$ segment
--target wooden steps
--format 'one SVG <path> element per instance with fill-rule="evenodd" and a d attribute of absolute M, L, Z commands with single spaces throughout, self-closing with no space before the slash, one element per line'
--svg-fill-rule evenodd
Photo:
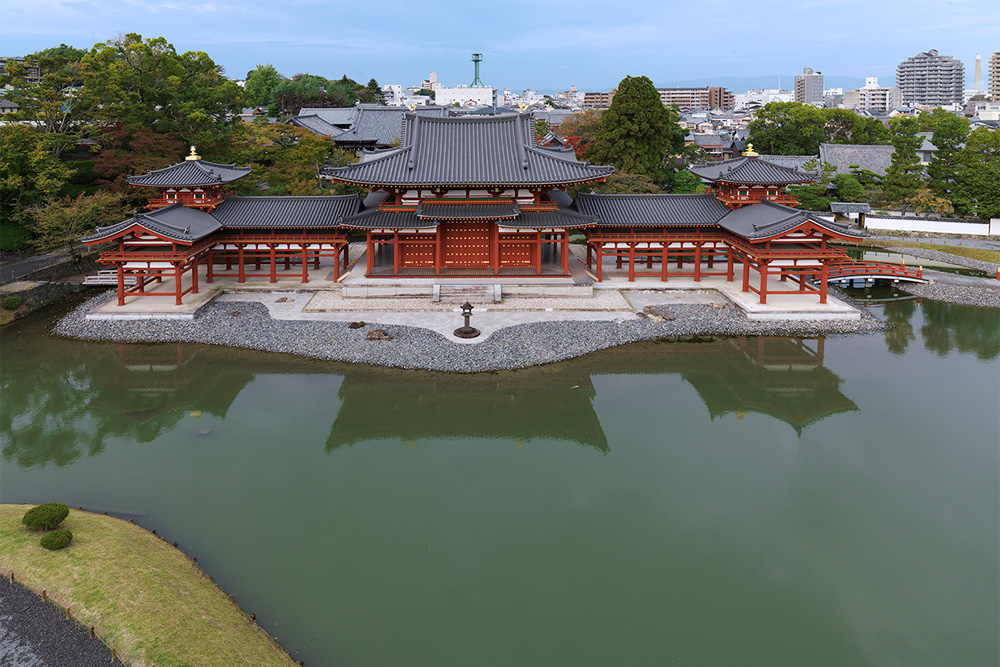
<path fill-rule="evenodd" d="M 462 304 L 467 301 L 473 304 L 492 303 L 501 301 L 501 286 L 497 284 L 466 285 L 435 284 L 434 289 L 434 302 Z"/>

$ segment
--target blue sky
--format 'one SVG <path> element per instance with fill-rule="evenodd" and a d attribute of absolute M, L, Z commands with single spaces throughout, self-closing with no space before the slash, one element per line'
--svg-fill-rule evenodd
<path fill-rule="evenodd" d="M 468 84 L 472 78 L 471 52 L 483 52 L 482 79 L 489 85 L 557 91 L 574 84 L 585 90 L 607 90 L 627 74 L 648 76 L 658 85 L 723 77 L 775 77 L 782 75 L 783 86 L 806 65 L 831 76 L 862 78 L 873 74 L 891 86 L 898 61 L 932 48 L 963 60 L 971 84 L 975 53 L 983 53 L 984 67 L 992 50 L 1000 50 L 1000 6 L 996 0 L 846 0 L 669 2 L 568 0 L 477 2 L 285 0 L 0 0 L 0 55 L 19 55 L 64 42 L 84 49 L 124 32 L 166 37 L 180 51 L 205 50 L 231 77 L 239 78 L 259 63 L 272 63 L 285 75 L 308 72 L 336 78 L 344 74 L 363 82 L 374 76 L 380 83 L 416 84 L 433 69 L 447 85 Z"/>

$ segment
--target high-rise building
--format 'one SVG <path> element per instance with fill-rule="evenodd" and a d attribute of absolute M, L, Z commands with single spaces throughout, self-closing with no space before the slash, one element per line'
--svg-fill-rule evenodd
<path fill-rule="evenodd" d="M 937 50 L 932 49 L 909 58 L 897 66 L 896 80 L 897 86 L 900 90 L 902 104 L 908 106 L 933 106 L 940 107 L 956 104 L 961 105 L 963 101 L 964 77 L 964 64 L 950 56 L 940 56 Z"/>
<path fill-rule="evenodd" d="M 597 109 L 602 108 L 610 108 L 614 95 L 617 89 L 614 89 L 609 92 L 586 92 L 584 95 L 584 106 L 588 108 L 593 108 Z"/>
<path fill-rule="evenodd" d="M 736 97 L 724 87 L 702 87 L 700 88 L 657 88 L 661 100 L 665 106 L 673 106 L 704 109 L 713 108 L 721 108 L 727 110 L 733 109 Z"/>
<path fill-rule="evenodd" d="M 1000 101 L 1000 51 L 994 51 L 989 62 L 989 95 L 993 101 Z"/>
<path fill-rule="evenodd" d="M 817 104 L 822 105 L 824 102 L 824 78 L 821 72 L 816 72 L 811 68 L 803 68 L 803 74 L 795 77 L 795 101 L 804 104 Z"/>
<path fill-rule="evenodd" d="M 843 98 L 843 103 L 846 108 L 855 110 L 870 109 L 886 112 L 899 105 L 899 96 L 900 92 L 898 87 L 885 87 L 879 86 L 877 77 L 866 77 L 866 83 L 864 87 L 844 93 Z"/>

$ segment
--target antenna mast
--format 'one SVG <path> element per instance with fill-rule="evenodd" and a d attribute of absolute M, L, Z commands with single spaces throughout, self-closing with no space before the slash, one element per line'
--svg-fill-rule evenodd
<path fill-rule="evenodd" d="M 483 58 L 481 53 L 472 53 L 472 61 L 474 64 L 474 79 L 470 87 L 486 87 L 480 77 L 480 63 Z"/>

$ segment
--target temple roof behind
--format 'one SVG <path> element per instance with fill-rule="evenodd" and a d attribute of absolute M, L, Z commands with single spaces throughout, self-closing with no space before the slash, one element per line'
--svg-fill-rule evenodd
<path fill-rule="evenodd" d="M 715 182 L 722 181 L 732 183 L 761 184 L 782 184 L 811 182 L 816 179 L 816 174 L 801 171 L 772 163 L 757 156 L 745 156 L 739 158 L 707 164 L 693 165 L 689 168 L 692 173 L 702 178 Z"/>
<path fill-rule="evenodd" d="M 320 115 L 301 115 L 292 117 L 286 122 L 304 128 L 320 136 L 335 137 L 343 133 L 343 129 L 329 123 L 319 116 Z"/>
<path fill-rule="evenodd" d="M 880 176 L 884 176 L 891 163 L 894 147 L 889 145 L 859 145 L 822 143 L 819 148 L 819 158 L 821 163 L 829 163 L 835 166 L 838 174 L 846 174 L 851 173 L 851 166 L 855 165 L 859 169 L 868 170 Z"/>
<path fill-rule="evenodd" d="M 403 107 L 373 106 L 364 105 L 356 107 L 356 111 L 350 128 L 346 131 L 333 137 L 335 142 L 339 144 L 368 144 L 376 146 L 389 146 L 401 139 L 404 114 L 408 113 Z M 447 110 L 443 107 L 429 107 L 413 112 L 421 116 L 440 117 L 447 115 Z"/>
<path fill-rule="evenodd" d="M 581 212 L 598 217 L 603 225 L 612 226 L 683 226 L 715 224 L 729 213 L 729 209 L 712 194 L 591 194 L 579 193 L 576 199 L 576 207 Z"/>
<path fill-rule="evenodd" d="M 605 178 L 615 171 L 612 167 L 599 167 L 577 161 L 574 156 L 558 154 L 535 146 L 534 126 L 530 115 L 519 115 L 448 118 L 423 117 L 407 112 L 404 122 L 404 141 L 402 147 L 348 166 L 324 169 L 324 175 L 345 182 L 372 185 L 469 185 L 551 185 L 583 182 Z"/>
<path fill-rule="evenodd" d="M 338 226 L 340 218 L 357 213 L 362 201 L 357 194 L 332 196 L 274 196 L 228 197 L 211 214 L 226 228 L 328 228 Z"/>
<path fill-rule="evenodd" d="M 129 177 L 128 182 L 135 186 L 166 187 L 195 187 L 227 184 L 243 177 L 250 173 L 251 167 L 238 167 L 234 164 L 224 165 L 198 159 L 184 161 L 162 169 L 151 171 L 143 175 Z"/>
<path fill-rule="evenodd" d="M 199 209 L 186 207 L 179 203 L 150 212 L 136 212 L 131 218 L 107 227 L 98 227 L 95 234 L 83 238 L 82 241 L 96 241 L 110 237 L 137 224 L 154 233 L 182 243 L 191 243 L 205 237 L 221 228 L 220 223 L 207 213 Z"/>

